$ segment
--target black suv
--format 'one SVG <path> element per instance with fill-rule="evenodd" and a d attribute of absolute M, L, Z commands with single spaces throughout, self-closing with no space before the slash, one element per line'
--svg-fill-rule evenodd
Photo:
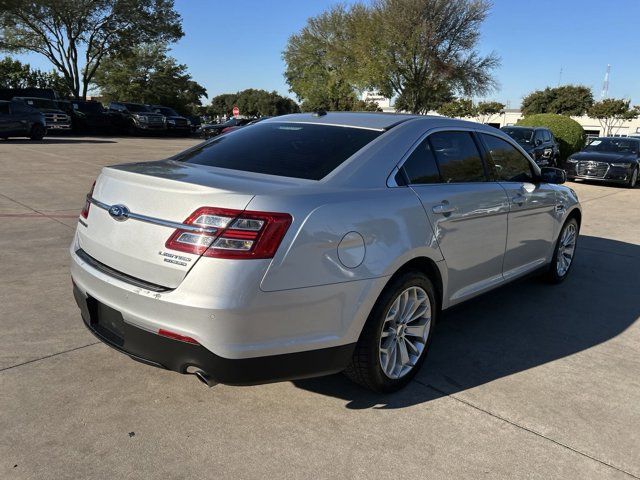
<path fill-rule="evenodd" d="M 530 155 L 539 166 L 549 166 L 554 167 L 558 166 L 560 156 L 559 147 L 552 133 L 548 128 L 540 127 L 505 126 L 500 129 L 521 145 L 525 151 Z"/>
<path fill-rule="evenodd" d="M 126 102 L 110 102 L 108 109 L 112 119 L 112 123 L 115 128 L 131 135 L 136 135 L 145 132 L 166 132 L 166 121 L 163 115 L 153 112 L 151 108 L 146 105 Z"/>
<path fill-rule="evenodd" d="M 62 101 L 58 100 L 57 102 L 64 111 L 71 117 L 73 130 L 77 132 L 88 133 L 86 132 L 97 133 L 109 133 L 111 129 L 111 117 L 106 111 L 100 102 L 92 100 L 76 100 Z"/>
<path fill-rule="evenodd" d="M 0 138 L 18 137 L 25 136 L 35 140 L 40 140 L 45 136 L 46 131 L 44 114 L 38 110 L 29 106 L 23 102 L 18 100 L 0 101 Z"/>
<path fill-rule="evenodd" d="M 186 117 L 182 116 L 172 109 L 172 108 L 159 105 L 150 105 L 151 110 L 164 116 L 166 121 L 167 131 L 168 133 L 183 136 L 187 136 L 191 134 L 191 122 Z"/>

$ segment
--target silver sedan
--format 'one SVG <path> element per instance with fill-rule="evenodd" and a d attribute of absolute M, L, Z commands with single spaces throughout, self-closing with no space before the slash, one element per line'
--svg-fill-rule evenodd
<path fill-rule="evenodd" d="M 564 186 L 565 172 L 552 168 L 539 168 L 511 138 L 493 127 L 440 117 L 362 113 L 321 113 L 280 116 L 212 139 L 164 161 L 125 164 L 104 168 L 88 195 L 71 248 L 74 294 L 86 326 L 101 340 L 138 361 L 196 376 L 205 383 L 249 384 L 322 375 L 342 371 L 361 385 L 380 392 L 394 391 L 407 384 L 423 364 L 441 311 L 537 270 L 554 283 L 563 281 L 571 271 L 582 214 L 575 192 Z"/>

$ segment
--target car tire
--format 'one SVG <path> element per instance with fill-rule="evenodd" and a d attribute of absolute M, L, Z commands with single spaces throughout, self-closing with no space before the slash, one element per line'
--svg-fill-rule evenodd
<path fill-rule="evenodd" d="M 563 282 L 568 276 L 572 267 L 575 262 L 575 255 L 579 234 L 579 225 L 576 217 L 571 217 L 565 223 L 560 231 L 551 262 L 546 273 L 546 279 L 549 283 L 556 284 Z"/>
<path fill-rule="evenodd" d="M 29 137 L 32 140 L 38 141 L 43 139 L 46 133 L 45 129 L 42 125 L 38 124 L 34 124 L 31 129 L 31 131 Z"/>
<path fill-rule="evenodd" d="M 134 123 L 132 122 L 131 122 L 127 124 L 127 134 L 130 136 L 136 136 L 139 134 L 138 129 Z"/>
<path fill-rule="evenodd" d="M 631 175 L 631 176 L 627 185 L 627 187 L 632 189 L 636 187 L 638 179 L 639 171 L 638 173 L 639 168 L 635 168 Z"/>
<path fill-rule="evenodd" d="M 439 310 L 434 286 L 427 276 L 418 271 L 411 270 L 403 273 L 392 279 L 378 298 L 368 318 L 355 348 L 351 362 L 344 373 L 354 382 L 370 390 L 380 393 L 388 393 L 396 391 L 407 385 L 420 369 L 426 358 Z M 415 302 L 420 302 L 417 309 L 410 313 Z"/>

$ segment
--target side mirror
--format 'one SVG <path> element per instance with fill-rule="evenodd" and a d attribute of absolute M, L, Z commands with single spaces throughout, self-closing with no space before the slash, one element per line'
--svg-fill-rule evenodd
<path fill-rule="evenodd" d="M 541 139 L 540 140 L 539 138 L 535 140 L 535 145 L 538 146 L 542 144 L 543 143 Z"/>
<path fill-rule="evenodd" d="M 550 167 L 541 167 L 541 180 L 546 183 L 553 184 L 564 184 L 566 181 L 566 172 L 560 168 Z"/>

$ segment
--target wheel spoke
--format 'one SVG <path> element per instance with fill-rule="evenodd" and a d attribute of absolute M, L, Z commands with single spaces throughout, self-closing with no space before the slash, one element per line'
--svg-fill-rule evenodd
<path fill-rule="evenodd" d="M 407 326 L 405 330 L 405 334 L 412 337 L 424 338 L 424 334 L 426 329 L 427 329 L 428 323 L 424 323 L 426 324 L 419 325 L 415 325 Z"/>
<path fill-rule="evenodd" d="M 400 339 L 400 340 L 398 344 L 398 348 L 400 355 L 400 361 L 402 366 L 409 365 L 410 363 L 410 359 L 405 341 L 404 339 Z"/>

